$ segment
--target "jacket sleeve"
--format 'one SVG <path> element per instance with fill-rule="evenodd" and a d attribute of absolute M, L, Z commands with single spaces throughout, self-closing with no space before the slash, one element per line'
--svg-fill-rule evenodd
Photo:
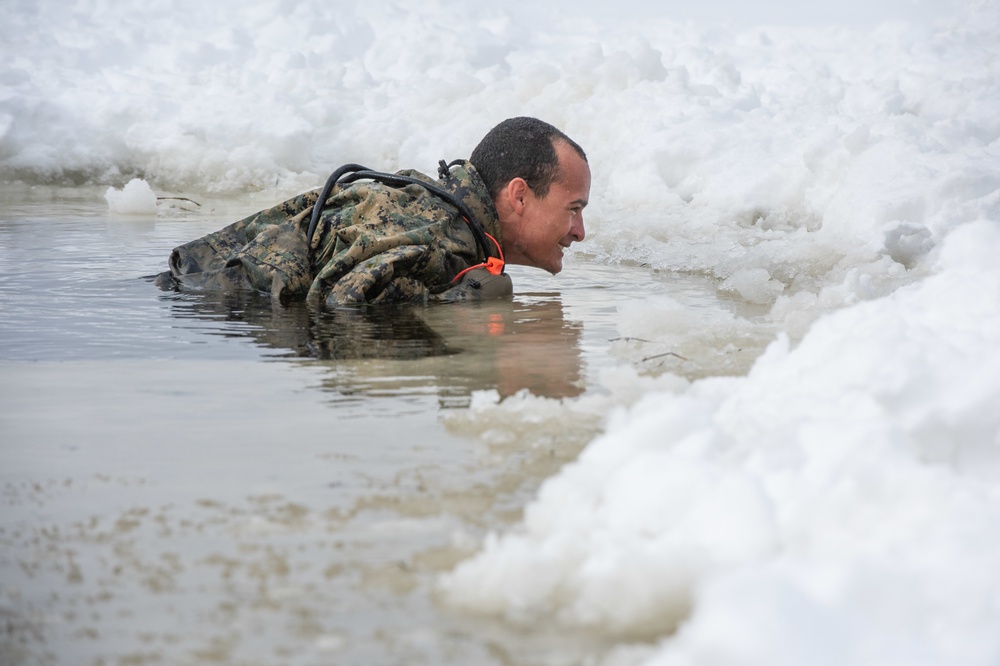
<path fill-rule="evenodd" d="M 352 303 L 374 303 L 394 301 L 419 301 L 427 299 L 429 294 L 447 285 L 451 278 L 467 265 L 467 260 L 441 232 L 435 224 L 386 236 L 379 236 L 371 232 L 346 229 L 341 231 L 342 241 L 339 251 L 321 268 L 309 289 L 309 300 L 315 303 L 324 302 L 329 305 Z"/>
<path fill-rule="evenodd" d="M 175 277 L 186 276 L 222 269 L 243 249 L 265 232 L 292 220 L 293 222 L 310 211 L 318 196 L 318 192 L 312 191 L 300 195 L 235 222 L 222 229 L 173 249 L 168 262 L 171 274 Z"/>
<path fill-rule="evenodd" d="M 422 279 L 429 251 L 425 245 L 405 245 L 395 247 L 371 257 L 357 265 L 334 283 L 326 299 L 328 305 L 359 303 L 373 303 L 424 300 L 428 290 Z"/>

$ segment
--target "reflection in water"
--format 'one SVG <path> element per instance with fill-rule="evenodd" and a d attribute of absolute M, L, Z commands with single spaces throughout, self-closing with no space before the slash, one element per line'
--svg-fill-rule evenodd
<path fill-rule="evenodd" d="M 536 395 L 558 398 L 579 395 L 583 389 L 580 344 L 581 324 L 565 320 L 559 294 L 537 294 L 507 302 L 418 305 L 408 304 L 317 309 L 305 303 L 273 304 L 270 298 L 251 293 L 211 294 L 171 294 L 172 314 L 179 319 L 219 323 L 205 333 L 252 339 L 255 343 L 277 351 L 275 357 L 306 359 L 329 366 L 331 371 L 322 386 L 343 396 L 426 394 L 429 388 L 437 392 L 444 407 L 466 406 L 472 390 L 495 389 L 503 398 L 525 388 Z"/>
<path fill-rule="evenodd" d="M 424 309 L 422 314 L 426 322 L 445 337 L 453 347 L 462 349 L 464 353 L 448 358 L 444 364 L 443 377 L 455 386 L 467 381 L 468 390 L 492 388 L 504 398 L 526 388 L 535 395 L 556 398 L 577 396 L 584 390 L 580 344 L 582 325 L 578 322 L 565 319 L 563 306 L 558 294 L 548 294 L 532 299 L 520 298 L 510 302 L 441 305 Z"/>
<path fill-rule="evenodd" d="M 225 322 L 223 335 L 252 337 L 256 343 L 279 351 L 278 357 L 309 357 L 319 359 L 413 359 L 450 353 L 443 338 L 430 328 L 409 308 L 401 306 L 367 307 L 345 307 L 329 310 L 316 310 L 301 301 L 284 306 L 273 304 L 269 297 L 252 293 L 232 293 L 228 294 L 199 294 L 192 297 L 178 296 L 172 312 L 178 318 Z"/>

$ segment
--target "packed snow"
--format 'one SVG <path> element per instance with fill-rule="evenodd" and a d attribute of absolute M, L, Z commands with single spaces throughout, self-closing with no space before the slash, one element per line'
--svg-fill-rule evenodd
<path fill-rule="evenodd" d="M 115 213 L 126 214 L 157 214 L 157 197 L 147 182 L 138 178 L 133 178 L 122 188 L 109 187 L 105 194 L 105 198 L 111 211 Z"/>
<path fill-rule="evenodd" d="M 610 413 L 603 434 L 541 488 L 516 530 L 488 537 L 479 553 L 440 579 L 440 601 L 459 612 L 479 612 L 529 626 L 541 623 L 608 633 L 624 646 L 608 660 L 624 664 L 996 664 L 1000 657 L 1000 254 L 1000 3 L 831 3 L 808 10 L 786 0 L 756 7 L 709 2 L 686 8 L 658 2 L 536 4 L 254 2 L 42 2 L 5 2 L 0 9 L 0 179 L 105 188 L 112 212 L 150 211 L 157 195 L 194 195 L 274 201 L 320 184 L 338 164 L 357 161 L 379 169 L 416 168 L 433 174 L 437 160 L 468 156 L 482 134 L 506 116 L 533 115 L 558 125 L 585 148 L 594 174 L 587 239 L 576 251 L 598 261 L 715 279 L 719 297 L 753 305 L 767 324 L 735 316 L 700 318 L 661 294 L 619 311 L 622 344 L 616 348 L 620 363 L 644 372 L 616 373 L 605 391 L 642 394 L 633 405 Z M 774 340 L 745 376 L 647 378 L 640 359 L 665 352 L 695 359 L 705 339 L 739 340 L 762 335 Z M 522 396 L 505 404 L 484 397 L 469 409 L 483 423 L 539 409 L 570 414 L 579 404 Z"/>

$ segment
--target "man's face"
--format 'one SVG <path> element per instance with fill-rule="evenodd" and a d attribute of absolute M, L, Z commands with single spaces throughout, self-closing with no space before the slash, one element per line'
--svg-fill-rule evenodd
<path fill-rule="evenodd" d="M 563 251 L 574 242 L 583 240 L 585 235 L 582 212 L 589 199 L 591 177 L 588 164 L 570 145 L 562 141 L 557 141 L 555 147 L 559 165 L 559 174 L 544 197 L 538 197 L 527 187 L 523 195 L 523 208 L 518 217 L 505 232 L 506 258 L 509 263 L 538 267 L 555 274 L 562 270 Z"/>

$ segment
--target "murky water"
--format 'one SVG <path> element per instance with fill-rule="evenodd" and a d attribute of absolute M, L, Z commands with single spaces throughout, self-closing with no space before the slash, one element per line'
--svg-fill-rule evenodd
<path fill-rule="evenodd" d="M 513 270 L 517 297 L 510 303 L 316 312 L 300 305 L 276 310 L 266 301 L 161 292 L 141 277 L 163 269 L 169 249 L 262 206 L 231 204 L 193 213 L 170 207 L 154 218 L 110 216 L 98 191 L 18 189 L 3 192 L 0 236 L 0 664 L 575 664 L 605 648 L 600 637 L 571 635 L 546 627 L 527 635 L 488 618 L 463 618 L 434 602 L 434 577 L 474 551 L 484 533 L 511 525 L 539 485 L 599 432 L 603 413 L 586 400 L 603 392 L 600 373 L 624 361 L 691 376 L 743 369 L 759 348 L 744 343 L 739 354 L 707 350 L 701 360 L 633 348 L 648 342 L 623 340 L 617 326 L 618 305 L 665 293 L 696 311 L 740 308 L 717 300 L 713 284 L 697 278 L 659 275 L 638 267 L 607 267 L 573 256 L 557 279 L 537 271 Z M 484 424 L 469 410 L 471 400 L 515 405 Z"/>

